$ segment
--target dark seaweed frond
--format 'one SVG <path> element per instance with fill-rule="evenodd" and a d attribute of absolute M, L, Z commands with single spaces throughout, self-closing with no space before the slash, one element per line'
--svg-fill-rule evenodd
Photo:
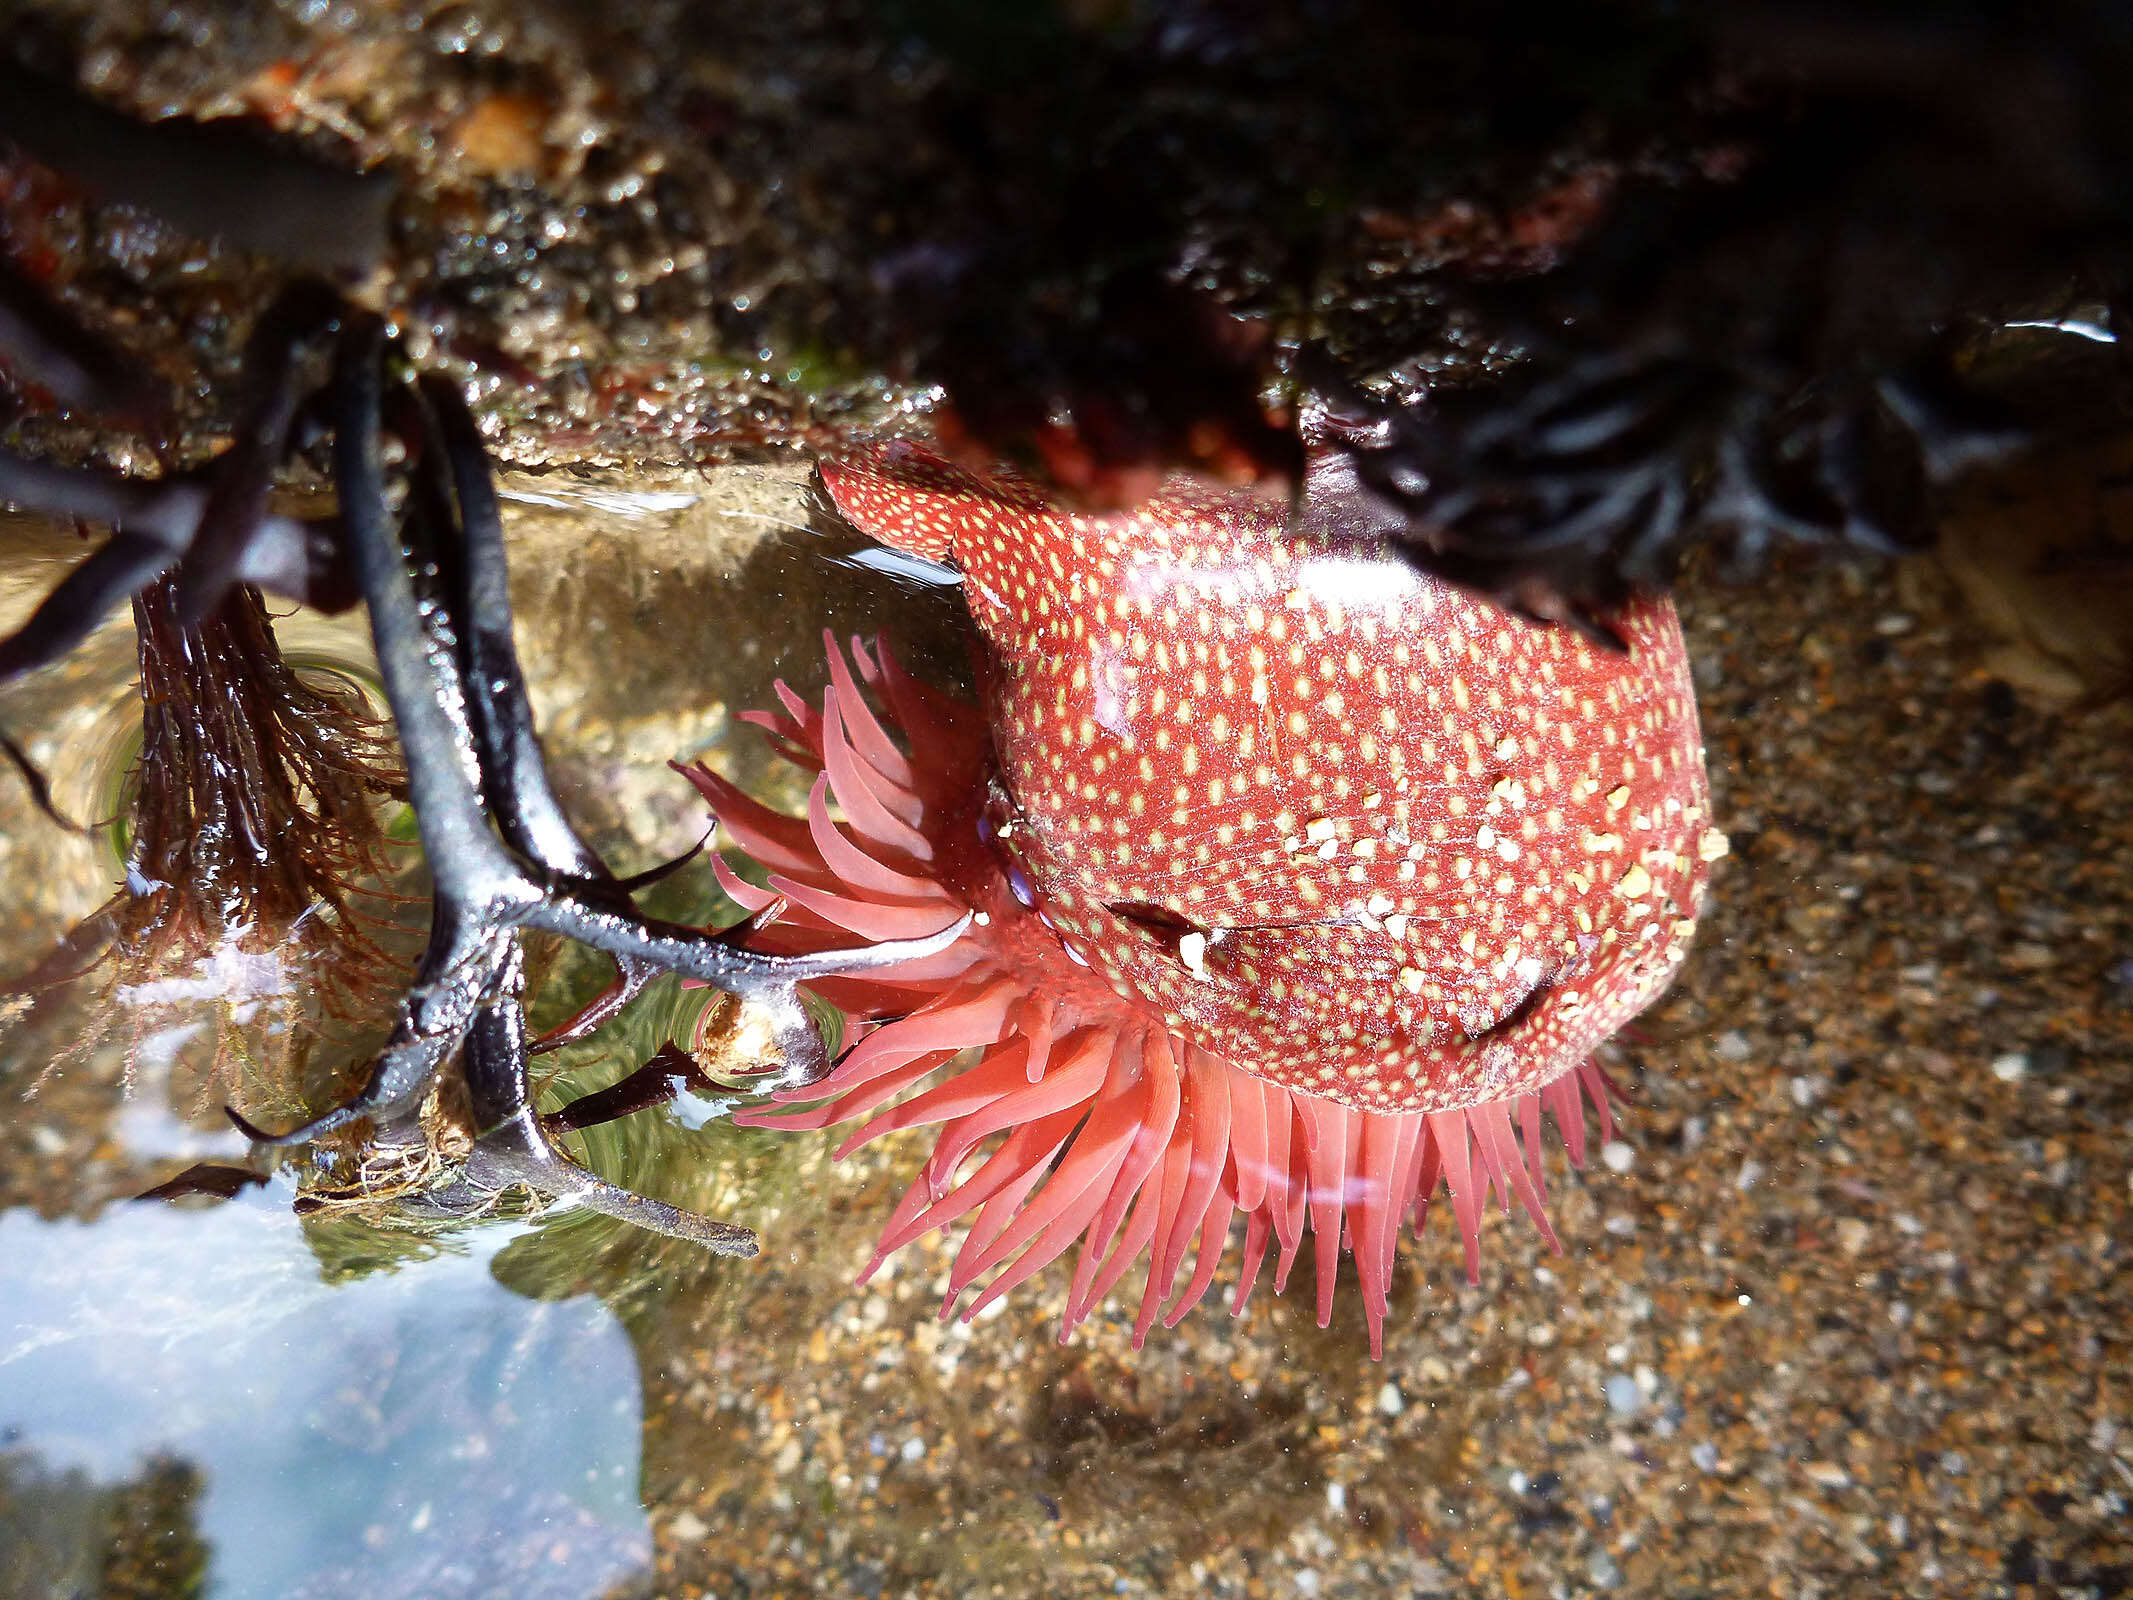
<path fill-rule="evenodd" d="M 2133 53 L 2120 6 L 1922 6 L 1899 0 L 1839 8 L 1769 0 L 1704 12 L 1713 68 L 1704 123 L 1676 145 L 1699 158 L 1613 168 L 1596 219 L 1562 244 L 1556 269 L 1507 281 L 1480 255 L 1455 256 L 1427 278 L 1432 293 L 1492 338 L 1491 365 L 1467 361 L 1418 381 L 1327 343 L 1304 351 L 1295 374 L 1317 398 L 1317 439 L 1346 460 L 1315 496 L 1333 526 L 1392 540 L 1422 566 L 1540 615 L 1582 618 L 1640 587 L 1664 587 L 1686 548 L 1713 539 L 1751 568 L 1774 546 L 1806 543 L 1876 554 L 1918 549 L 1932 540 L 1941 489 L 1969 470 L 2064 431 L 2108 425 L 2115 399 L 2100 388 L 2038 406 L 1978 359 L 1999 326 L 2069 297 L 2125 310 L 2133 282 L 2133 115 L 2123 90 Z"/>
<path fill-rule="evenodd" d="M 321 1037 L 370 1025 L 408 963 L 385 936 L 397 898 L 391 886 L 412 855 L 387 834 L 388 803 L 404 796 L 405 782 L 391 730 L 353 687 L 306 677 L 283 660 L 261 596 L 239 586 L 196 625 L 179 621 L 174 579 L 165 578 L 135 596 L 143 738 L 118 826 L 124 847 L 125 882 L 112 897 L 59 940 L 47 958 L 4 989 L 47 1006 L 72 984 L 100 969 L 115 1003 L 75 1054 L 123 1020 L 136 1042 L 170 1019 L 212 1007 L 212 1061 L 194 1096 L 203 1108 L 221 1097 L 280 1106 L 301 1102 L 304 1072 Z"/>
<path fill-rule="evenodd" d="M 135 597 L 144 739 L 136 773 L 127 866 L 130 892 L 119 912 L 116 945 L 126 968 L 169 968 L 243 929 L 263 947 L 295 946 L 334 1007 L 344 1010 L 376 988 L 399 967 L 365 930 L 364 898 L 375 899 L 394 868 L 380 805 L 405 795 L 405 779 L 390 730 L 353 689 L 303 677 L 282 658 L 261 595 L 247 586 L 230 591 L 197 625 L 180 621 L 175 580 L 166 578 Z"/>

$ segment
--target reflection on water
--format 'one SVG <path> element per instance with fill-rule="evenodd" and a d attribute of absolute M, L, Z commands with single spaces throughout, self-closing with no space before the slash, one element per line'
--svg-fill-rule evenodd
<path fill-rule="evenodd" d="M 490 1269 L 524 1224 L 491 1225 L 396 1261 L 390 1269 L 330 1283 L 284 1193 L 268 1190 L 200 1211 L 133 1205 L 93 1225 L 10 1212 L 0 1222 L 0 1434 L 16 1467 L 15 1496 L 34 1497 L 28 1478 L 119 1485 L 157 1459 L 182 1462 L 202 1479 L 193 1522 L 211 1552 L 209 1593 L 228 1596 L 601 1595 L 647 1565 L 651 1543 L 638 1497 L 640 1409 L 636 1361 L 620 1322 L 596 1298 L 536 1302 L 501 1287 Z"/>
<path fill-rule="evenodd" d="M 204 1588 L 211 1553 L 197 1531 L 197 1506 L 204 1480 L 189 1462 L 161 1456 L 149 1458 L 131 1478 L 104 1484 L 80 1468 L 49 1472 L 34 1452 L 0 1448 L 0 1593 L 27 1596 L 106 1594 L 193 1594 Z"/>

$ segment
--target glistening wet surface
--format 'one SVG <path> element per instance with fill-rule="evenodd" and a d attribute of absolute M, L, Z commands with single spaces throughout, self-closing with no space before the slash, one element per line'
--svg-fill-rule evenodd
<path fill-rule="evenodd" d="M 937 1318 L 955 1241 L 922 1240 L 862 1288 L 852 1282 L 928 1145 L 906 1134 L 833 1164 L 827 1137 L 738 1130 L 702 1097 L 590 1131 L 574 1148 L 610 1178 L 763 1231 L 760 1259 L 722 1262 L 588 1215 L 502 1213 L 443 1226 L 361 1213 L 296 1216 L 290 1180 L 175 1205 L 126 1199 L 194 1162 L 242 1155 L 214 1108 L 232 1094 L 268 1094 L 276 1009 L 308 976 L 198 951 L 154 994 L 102 972 L 11 1018 L 0 1053 L 0 1593 L 260 1595 L 1054 1595 L 2113 1594 L 2133 1585 L 2128 1239 L 2133 1203 L 2133 715 L 2124 703 L 2050 711 L 2012 693 L 1947 586 L 1925 567 L 1897 575 L 1806 569 L 1748 587 L 1693 580 L 1680 597 L 1722 824 L 1734 840 L 1682 983 L 1605 1054 L 1630 1095 L 1623 1129 L 1584 1176 L 1548 1165 L 1560 1259 L 1521 1220 L 1491 1219 L 1476 1289 L 1445 1217 L 1400 1250 L 1383 1363 L 1370 1362 L 1349 1282 L 1321 1332 L 1309 1262 L 1235 1321 L 1215 1302 L 1131 1348 L 1137 1274 L 1062 1348 L 1063 1266 L 966 1324 Z M 566 802 L 624 872 L 693 844 L 703 808 L 665 761 L 705 754 L 744 786 L 796 805 L 802 793 L 732 714 L 767 701 L 772 677 L 820 688 L 819 628 L 894 629 L 913 659 L 954 670 L 947 604 L 849 565 L 795 469 L 651 481 L 511 480 L 519 639 Z M 12 695 L 0 717 L 54 771 L 62 809 L 101 815 L 125 765 L 130 628 Z M 111 846 L 62 834 L 2 787 L 7 970 L 23 971 L 114 889 Z M 619 1079 L 685 1026 L 702 998 L 668 982 L 557 1065 L 546 1104 Z M 376 1018 L 310 1019 L 320 1039 L 297 1090 L 325 1099 Z M 356 630 L 290 618 L 284 644 L 361 679 Z M 551 1021 L 602 981 L 598 961 L 574 953 L 548 966 L 537 1015 Z M 11 528 L 13 582 L 41 591 L 70 536 Z M 675 916 L 718 912 L 708 875 L 693 869 L 652 897 Z"/>

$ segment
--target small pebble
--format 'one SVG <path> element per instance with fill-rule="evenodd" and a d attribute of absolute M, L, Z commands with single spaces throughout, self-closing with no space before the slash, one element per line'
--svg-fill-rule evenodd
<path fill-rule="evenodd" d="M 1709 1441 L 1701 1441 L 1691 1448 L 1690 1457 L 1693 1464 L 1702 1472 L 1711 1473 L 1717 1470 L 1720 1458 L 1718 1448 Z"/>
<path fill-rule="evenodd" d="M 1991 1064 L 1993 1075 L 2002 1082 L 2012 1083 L 2020 1081 L 2027 1075 L 2030 1063 L 2027 1055 L 2022 1052 L 2009 1052 L 1996 1057 Z"/>
<path fill-rule="evenodd" d="M 1376 1400 L 1376 1405 L 1379 1412 L 1388 1417 L 1397 1417 L 1403 1413 L 1405 1406 L 1404 1397 L 1396 1383 L 1388 1382 L 1381 1387 Z"/>
<path fill-rule="evenodd" d="M 1645 1404 L 1644 1393 L 1633 1377 L 1625 1374 L 1616 1374 L 1607 1379 L 1604 1387 L 1606 1399 L 1611 1410 L 1621 1416 L 1635 1415 Z"/>
<path fill-rule="evenodd" d="M 1622 1141 L 1610 1140 L 1601 1149 L 1601 1159 L 1609 1170 L 1618 1174 L 1625 1174 L 1633 1168 L 1636 1160 L 1635 1148 Z"/>
<path fill-rule="evenodd" d="M 539 171 L 544 162 L 543 137 L 550 109 L 541 99 L 531 95 L 504 93 L 489 96 L 475 103 L 448 132 L 448 142 L 459 159 L 472 171 L 488 177 L 527 176 Z"/>

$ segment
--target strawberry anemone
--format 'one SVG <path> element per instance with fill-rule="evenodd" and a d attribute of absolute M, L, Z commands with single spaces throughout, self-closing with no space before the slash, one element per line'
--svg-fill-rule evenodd
<path fill-rule="evenodd" d="M 758 918 L 754 947 L 787 952 L 926 935 L 975 912 L 969 931 L 944 952 L 810 987 L 844 1015 L 848 1047 L 826 1079 L 736 1118 L 747 1125 L 802 1130 L 856 1124 L 837 1157 L 898 1129 L 938 1126 L 933 1152 L 890 1216 L 862 1282 L 907 1243 L 968 1218 L 941 1314 L 972 1316 L 1080 1243 L 1060 1330 L 1063 1341 L 1139 1260 L 1149 1261 L 1132 1336 L 1138 1346 L 1158 1319 L 1173 1327 L 1210 1289 L 1241 1214 L 1242 1250 L 1232 1309 L 1242 1315 L 1271 1245 L 1277 1294 L 1311 1234 L 1320 1327 L 1331 1321 L 1340 1254 L 1352 1254 L 1374 1357 L 1378 1356 L 1402 1223 L 1419 1233 L 1439 1186 L 1447 1193 L 1476 1283 L 1482 1218 L 1492 1199 L 1521 1206 L 1559 1251 L 1544 1205 L 1542 1112 L 1551 1113 L 1573 1166 L 1587 1159 L 1585 1101 L 1608 1138 L 1613 1082 L 1588 1055 L 1536 1087 L 1431 1110 L 1368 1109 L 1272 1081 L 1177 1033 L 1161 1010 L 1107 980 L 1062 935 L 1046 899 L 1002 837 L 1017 826 L 980 710 L 913 678 L 881 644 L 852 639 L 850 663 L 827 636 L 830 682 L 816 707 L 780 682 L 781 713 L 749 713 L 791 761 L 816 772 L 805 818 L 770 810 L 700 763 L 684 769 L 732 842 L 769 871 L 766 888 L 717 863 L 725 892 Z"/>

